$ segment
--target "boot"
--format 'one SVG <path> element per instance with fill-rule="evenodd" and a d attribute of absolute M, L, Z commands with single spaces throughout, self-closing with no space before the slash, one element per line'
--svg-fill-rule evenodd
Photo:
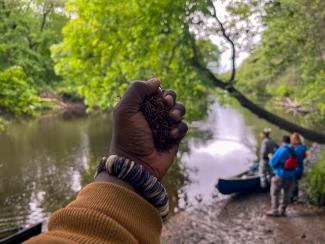
<path fill-rule="evenodd" d="M 283 217 L 286 217 L 287 216 L 286 211 L 286 209 L 281 209 L 279 215 Z"/>
<path fill-rule="evenodd" d="M 266 216 L 273 217 L 279 217 L 279 215 L 278 211 L 270 210 L 266 212 Z"/>

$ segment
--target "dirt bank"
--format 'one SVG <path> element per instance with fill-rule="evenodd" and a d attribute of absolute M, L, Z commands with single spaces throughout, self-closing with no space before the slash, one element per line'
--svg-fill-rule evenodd
<path fill-rule="evenodd" d="M 180 213 L 169 220 L 164 227 L 162 237 L 162 243 L 255 243 L 325 243 L 325 209 L 315 208 L 306 204 L 298 203 L 290 206 L 288 210 L 288 216 L 284 217 L 274 218 L 265 216 L 265 212 L 269 209 L 269 196 L 265 193 L 255 193 L 247 195 L 238 195 L 222 200 L 217 200 L 210 204 L 203 204 L 191 211 Z"/>
<path fill-rule="evenodd" d="M 182 212 L 170 219 L 164 226 L 162 237 L 162 243 L 231 243 L 291 243 L 325 243 L 325 208 L 317 208 L 309 205 L 304 187 L 301 187 L 300 197 L 298 202 L 289 206 L 288 211 L 288 216 L 279 218 L 266 217 L 265 212 L 270 208 L 270 198 L 268 193 L 252 193 L 247 195 L 241 194 L 221 199 L 216 199 L 211 203 L 198 205 L 194 210 Z M 308 172 L 312 165 L 318 161 L 322 147 L 318 144 L 314 143 L 310 149 L 309 154 L 309 159 L 305 164 L 305 169 Z"/>

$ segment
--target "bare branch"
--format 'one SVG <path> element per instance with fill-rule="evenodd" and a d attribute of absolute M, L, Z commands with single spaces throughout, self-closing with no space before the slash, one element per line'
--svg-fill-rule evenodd
<path fill-rule="evenodd" d="M 50 8 L 46 9 L 47 5 L 46 3 L 43 3 L 42 19 L 40 27 L 40 32 L 44 32 L 42 31 L 44 30 L 47 19 L 47 16 L 50 14 L 54 7 L 53 3 L 51 3 L 50 2 L 49 7 Z"/>
<path fill-rule="evenodd" d="M 209 3 L 212 8 L 213 12 L 212 15 L 215 19 L 217 22 L 219 26 L 223 37 L 229 42 L 231 46 L 231 50 L 232 54 L 231 61 L 232 68 L 231 69 L 231 75 L 228 81 L 226 82 L 231 83 L 233 83 L 235 78 L 236 69 L 235 64 L 236 55 L 236 51 L 234 43 L 226 32 L 222 22 L 220 20 L 217 15 L 216 9 L 214 5 L 212 0 L 208 0 Z"/>
<path fill-rule="evenodd" d="M 177 49 L 181 43 L 180 40 L 178 40 L 175 45 L 172 49 L 171 54 L 168 60 L 167 65 L 167 66 L 171 66 L 170 65 L 172 62 L 175 56 L 175 53 Z"/>
<path fill-rule="evenodd" d="M 196 44 L 195 38 L 193 36 L 190 32 L 189 27 L 186 23 L 184 29 L 187 36 L 190 42 L 190 45 L 193 52 L 193 56 L 194 56 L 192 60 L 194 66 L 203 66 L 200 63 L 201 59 L 202 61 L 201 55 L 199 49 Z"/>

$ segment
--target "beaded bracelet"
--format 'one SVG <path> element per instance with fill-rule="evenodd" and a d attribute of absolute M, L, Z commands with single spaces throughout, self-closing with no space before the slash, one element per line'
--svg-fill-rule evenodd
<path fill-rule="evenodd" d="M 99 164 L 95 175 L 95 179 L 99 173 L 104 171 L 111 175 L 116 177 L 128 183 L 134 187 L 138 193 L 155 207 L 159 212 L 162 219 L 165 220 L 168 214 L 169 209 L 169 205 L 168 196 L 166 191 L 163 185 L 159 182 L 157 178 L 148 171 L 140 164 L 138 164 L 131 160 L 126 158 L 115 155 L 110 155 L 112 156 L 102 158 Z"/>

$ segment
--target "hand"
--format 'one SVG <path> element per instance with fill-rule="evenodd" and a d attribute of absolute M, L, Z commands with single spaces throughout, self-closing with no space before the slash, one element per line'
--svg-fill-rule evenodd
<path fill-rule="evenodd" d="M 160 81 L 156 79 L 152 79 L 148 81 L 135 81 L 127 89 L 125 94 L 115 108 L 113 115 L 113 135 L 110 150 L 110 154 L 114 154 L 132 159 L 136 162 L 141 164 L 160 180 L 165 174 L 172 163 L 178 150 L 178 144 L 171 145 L 171 148 L 165 151 L 157 151 L 154 145 L 152 133 L 148 123 L 145 118 L 143 113 L 140 111 L 140 107 L 146 97 L 162 92 L 160 88 Z M 163 95 L 170 107 L 170 116 L 175 122 L 175 127 L 170 131 L 169 136 L 180 141 L 185 135 L 188 129 L 187 125 L 181 121 L 185 113 L 185 109 L 183 105 L 175 102 L 176 98 L 176 94 L 171 90 L 163 91 Z"/>

